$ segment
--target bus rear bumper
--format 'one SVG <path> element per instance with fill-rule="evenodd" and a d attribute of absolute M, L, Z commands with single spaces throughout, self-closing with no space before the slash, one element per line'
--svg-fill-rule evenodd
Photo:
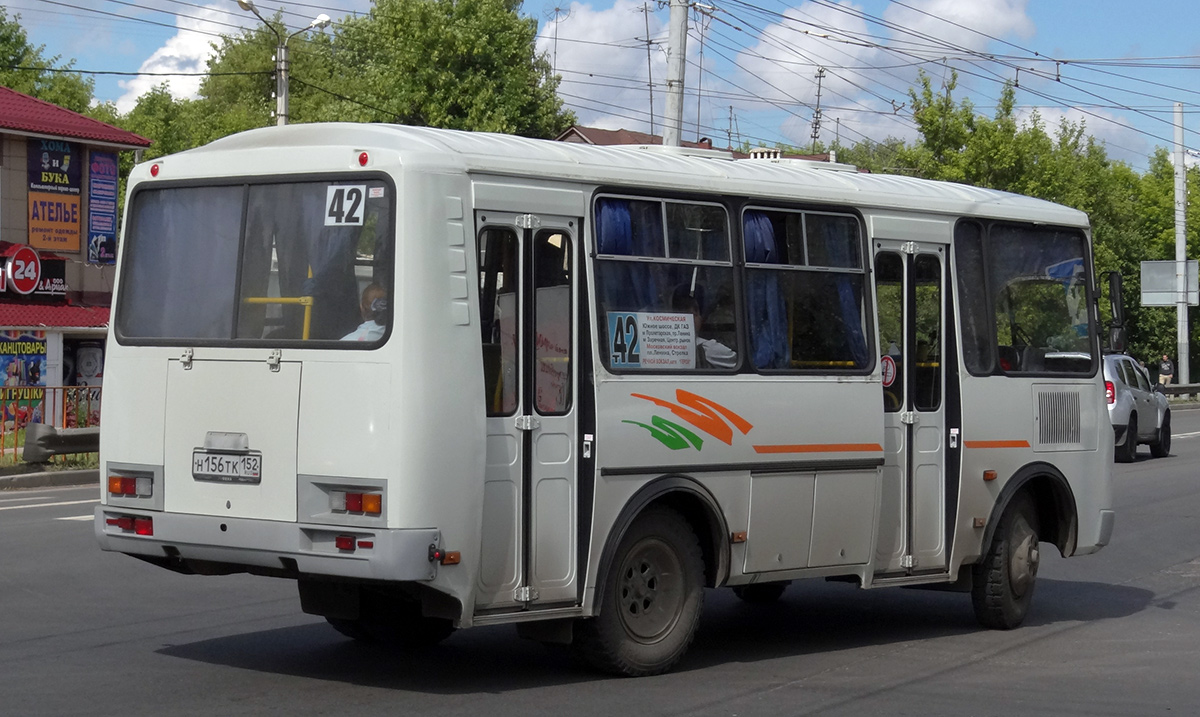
<path fill-rule="evenodd" d="M 393 581 L 427 581 L 436 578 L 437 563 L 430 559 L 431 548 L 440 546 L 439 533 L 436 529 L 384 529 L 335 526 L 159 512 L 100 505 L 95 510 L 94 530 L 102 550 L 124 553 L 186 568 L 189 561 L 199 561 L 222 572 L 255 572 L 254 568 L 272 572 Z M 151 518 L 152 534 L 144 535 L 119 522 L 121 518 Z"/>

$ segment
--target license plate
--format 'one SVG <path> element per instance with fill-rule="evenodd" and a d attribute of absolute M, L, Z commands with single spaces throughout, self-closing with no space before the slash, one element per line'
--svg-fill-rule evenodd
<path fill-rule="evenodd" d="M 202 450 L 194 450 L 192 457 L 192 472 L 195 480 L 246 483 L 258 484 L 261 480 L 262 456 L 258 451 L 244 454 L 215 453 Z"/>

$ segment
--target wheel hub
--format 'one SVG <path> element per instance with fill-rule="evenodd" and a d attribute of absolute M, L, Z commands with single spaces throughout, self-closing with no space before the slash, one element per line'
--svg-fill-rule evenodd
<path fill-rule="evenodd" d="M 661 541 L 648 539 L 631 551 L 621 567 L 618 586 L 621 621 L 629 635 L 644 641 L 652 640 L 668 632 L 678 618 L 682 600 L 680 581 L 682 566 L 677 556 Z"/>
<path fill-rule="evenodd" d="M 1037 536 L 1024 517 L 1020 516 L 1014 523 L 1011 537 L 1012 553 L 1009 565 L 1009 580 L 1012 592 L 1018 598 L 1023 597 L 1032 585 L 1036 576 L 1040 560 L 1039 544 Z"/>

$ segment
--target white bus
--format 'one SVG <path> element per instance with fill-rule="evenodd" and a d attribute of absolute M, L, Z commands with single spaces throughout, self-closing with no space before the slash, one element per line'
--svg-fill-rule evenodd
<path fill-rule="evenodd" d="M 1108 543 L 1114 525 L 1109 474 L 1114 447 L 1100 366 L 1099 322 L 1087 217 L 1070 208 L 1006 193 L 791 160 L 733 160 L 725 152 L 658 147 L 596 147 L 486 134 L 384 125 L 326 124 L 255 130 L 138 166 L 130 177 L 107 357 L 101 443 L 103 494 L 94 525 L 100 545 L 185 574 L 249 573 L 296 579 L 302 608 L 354 638 L 420 648 L 467 627 L 515 622 L 523 637 L 574 644 L 582 656 L 602 669 L 635 676 L 663 672 L 679 661 L 694 636 L 705 588 L 729 587 L 748 602 L 774 601 L 793 579 L 851 580 L 864 588 L 925 585 L 968 591 L 983 626 L 1012 629 L 1027 616 L 1043 540 L 1067 556 L 1092 553 Z"/>

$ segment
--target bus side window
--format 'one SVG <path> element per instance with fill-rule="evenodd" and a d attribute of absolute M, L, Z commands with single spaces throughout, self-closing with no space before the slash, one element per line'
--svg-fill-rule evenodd
<path fill-rule="evenodd" d="M 822 372 L 860 371 L 869 367 L 865 296 L 866 290 L 859 225 L 856 216 L 774 209 L 748 209 L 742 217 L 747 266 L 745 287 L 750 329 L 753 366 L 760 370 L 792 370 Z"/>
<path fill-rule="evenodd" d="M 534 240 L 534 323 L 536 331 L 535 343 L 534 399 L 537 411 L 543 415 L 561 415 L 569 412 L 572 397 L 571 392 L 571 304 L 572 255 L 569 237 L 561 233 L 547 230 L 539 233 Z"/>
<path fill-rule="evenodd" d="M 513 230 L 499 227 L 486 227 L 479 235 L 479 266 L 481 331 L 487 416 L 511 415 L 516 411 L 518 403 L 518 370 L 517 340 L 519 324 L 518 308 L 519 246 L 517 236 Z"/>
<path fill-rule="evenodd" d="M 597 308 L 605 349 L 602 353 L 606 367 L 622 370 L 736 370 L 739 360 L 732 262 L 730 258 L 728 218 L 724 207 L 711 203 L 602 197 L 595 202 Z"/>
<path fill-rule="evenodd" d="M 880 252 L 875 258 L 875 275 L 878 311 L 880 347 L 885 368 L 883 379 L 884 411 L 893 412 L 901 410 L 904 400 L 905 372 L 904 349 L 905 345 L 903 317 L 904 299 L 904 263 L 900 255 L 893 252 Z"/>

